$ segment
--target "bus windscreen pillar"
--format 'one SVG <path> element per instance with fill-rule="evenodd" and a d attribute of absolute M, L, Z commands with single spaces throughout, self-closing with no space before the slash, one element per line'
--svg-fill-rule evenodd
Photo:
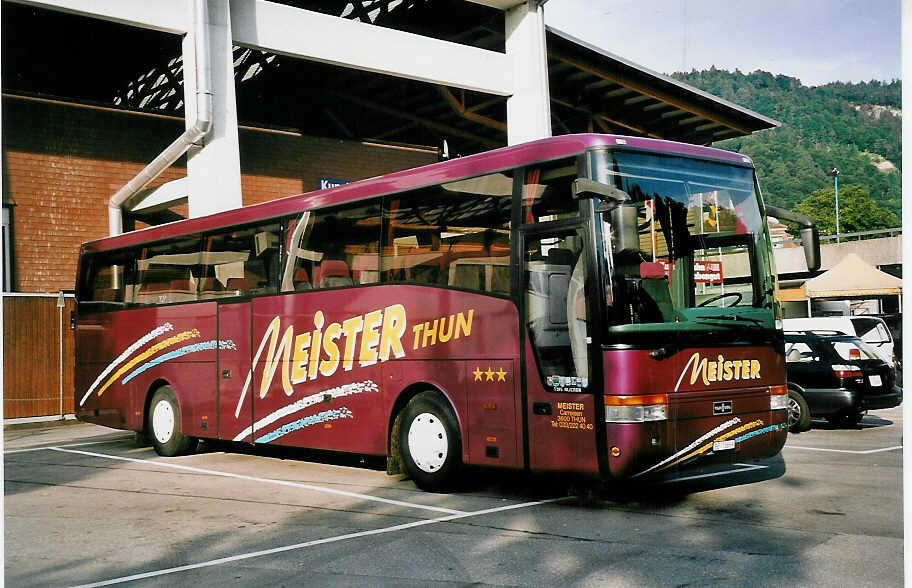
<path fill-rule="evenodd" d="M 506 52 L 513 68 L 514 92 L 507 102 L 508 144 L 512 145 L 551 136 L 550 95 L 548 79 L 546 46 L 543 7 L 537 2 L 526 2 L 507 11 L 505 16 Z"/>
<path fill-rule="evenodd" d="M 194 118 L 197 111 L 198 68 L 210 68 L 211 81 L 212 121 L 211 131 L 203 138 L 203 145 L 192 145 L 187 153 L 187 170 L 189 186 L 188 200 L 189 216 L 193 218 L 241 207 L 242 203 L 235 86 L 233 72 L 232 42 L 229 11 L 226 3 L 210 2 L 208 30 L 209 63 L 202 63 L 195 50 L 192 31 L 186 35 L 183 43 L 185 112 L 188 127 L 196 122 Z"/>

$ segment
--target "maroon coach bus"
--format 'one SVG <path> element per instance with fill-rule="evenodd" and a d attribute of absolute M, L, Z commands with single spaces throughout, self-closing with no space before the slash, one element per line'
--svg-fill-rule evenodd
<path fill-rule="evenodd" d="M 78 277 L 76 401 L 78 419 L 111 427 L 146 432 L 158 453 L 167 457 L 193 450 L 198 439 L 209 438 L 386 456 L 391 474 L 405 470 L 421 488 L 440 489 L 450 484 L 462 464 L 577 474 L 610 480 L 677 478 L 698 472 L 731 472 L 751 461 L 777 455 L 786 440 L 788 404 L 777 284 L 764 208 L 750 159 L 735 153 L 667 141 L 605 135 L 569 135 L 537 141 L 221 213 L 140 230 L 83 244 Z"/>

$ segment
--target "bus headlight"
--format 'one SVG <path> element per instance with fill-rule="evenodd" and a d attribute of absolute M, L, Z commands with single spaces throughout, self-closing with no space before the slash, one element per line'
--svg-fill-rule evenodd
<path fill-rule="evenodd" d="M 659 394 L 655 395 L 629 396 L 605 396 L 605 421 L 611 423 L 632 423 L 667 420 L 667 395 Z"/>
<path fill-rule="evenodd" d="M 788 409 L 788 394 L 787 387 L 783 385 L 770 387 L 770 410 Z"/>

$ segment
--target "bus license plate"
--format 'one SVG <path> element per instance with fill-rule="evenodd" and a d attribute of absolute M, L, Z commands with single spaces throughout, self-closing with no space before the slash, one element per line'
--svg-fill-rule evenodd
<path fill-rule="evenodd" d="M 716 452 L 726 450 L 731 450 L 735 448 L 735 442 L 732 438 L 731 440 L 717 441 L 713 443 L 713 451 Z"/>
<path fill-rule="evenodd" d="M 869 382 L 871 386 L 882 386 L 882 381 L 880 376 L 878 375 L 873 375 L 869 376 Z"/>

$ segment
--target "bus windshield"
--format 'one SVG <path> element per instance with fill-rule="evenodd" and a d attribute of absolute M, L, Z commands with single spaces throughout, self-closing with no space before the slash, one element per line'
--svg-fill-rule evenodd
<path fill-rule="evenodd" d="M 733 333 L 745 331 L 742 327 L 773 328 L 775 275 L 772 269 L 770 241 L 752 168 L 710 161 L 643 153 L 604 151 L 596 154 L 594 174 L 597 181 L 619 188 L 631 198 L 626 206 L 636 206 L 638 246 L 617 250 L 609 214 L 603 214 L 603 266 L 606 272 L 606 300 L 613 325 L 609 332 L 617 335 L 640 332 L 728 330 Z"/>

